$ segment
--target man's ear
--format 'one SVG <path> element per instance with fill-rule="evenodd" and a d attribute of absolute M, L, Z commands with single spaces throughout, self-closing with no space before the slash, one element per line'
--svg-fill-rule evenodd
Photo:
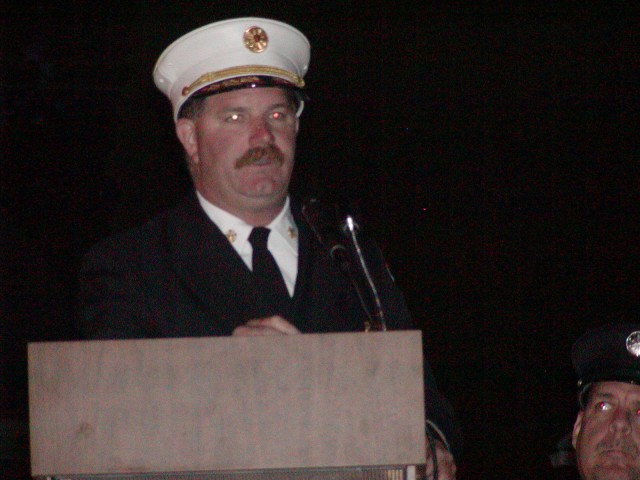
<path fill-rule="evenodd" d="M 190 163 L 195 163 L 198 161 L 197 154 L 198 150 L 197 141 L 196 128 L 195 124 L 191 119 L 181 118 L 177 120 L 175 128 L 176 130 L 176 134 L 190 160 Z"/>
<path fill-rule="evenodd" d="M 584 411 L 580 411 L 577 416 L 576 420 L 574 424 L 572 435 L 572 444 L 574 448 L 576 448 L 577 442 L 578 437 L 581 430 L 584 413 Z"/>

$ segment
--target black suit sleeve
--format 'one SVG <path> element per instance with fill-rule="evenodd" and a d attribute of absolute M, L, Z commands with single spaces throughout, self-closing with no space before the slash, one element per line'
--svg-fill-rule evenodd
<path fill-rule="evenodd" d="M 134 243 L 119 237 L 115 237 L 93 248 L 84 258 L 79 277 L 79 297 L 77 317 L 77 327 L 80 337 L 84 339 L 108 339 L 145 338 L 154 336 L 154 326 L 146 295 L 147 279 L 151 272 L 145 268 L 135 253 Z"/>

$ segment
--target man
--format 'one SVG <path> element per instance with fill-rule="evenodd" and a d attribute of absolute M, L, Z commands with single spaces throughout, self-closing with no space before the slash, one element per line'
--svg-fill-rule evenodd
<path fill-rule="evenodd" d="M 578 471 L 583 480 L 640 480 L 640 325 L 610 325 L 588 332 L 575 343 L 572 351 L 573 363 L 578 375 L 580 409 L 573 429 L 572 442 L 575 448 Z"/>
<path fill-rule="evenodd" d="M 366 320 L 358 296 L 324 249 L 301 214 L 301 206 L 288 195 L 300 115 L 304 107 L 303 78 L 308 68 L 310 47 L 304 35 L 285 23 L 259 18 L 241 18 L 211 24 L 183 36 L 167 48 L 154 67 L 154 82 L 172 103 L 177 136 L 184 148 L 195 190 L 175 209 L 157 216 L 142 227 L 111 238 L 94 248 L 87 256 L 81 272 L 80 327 L 84 338 L 134 338 L 224 335 L 254 335 L 352 331 L 362 330 Z M 444 445 L 449 440 L 456 442 L 456 432 L 452 417 L 440 399 L 430 369 L 425 365 L 429 426 L 437 435 L 440 478 L 454 478 L 456 464 Z M 411 319 L 400 293 L 395 287 L 386 293 L 387 321 L 391 329 L 411 328 Z"/>

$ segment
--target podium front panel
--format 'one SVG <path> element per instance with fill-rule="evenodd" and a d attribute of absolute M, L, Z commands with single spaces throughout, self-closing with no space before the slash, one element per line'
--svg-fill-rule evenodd
<path fill-rule="evenodd" d="M 29 348 L 29 380 L 31 463 L 33 476 L 66 476 L 117 475 L 125 479 L 140 474 L 159 474 L 158 478 L 180 478 L 160 475 L 164 472 L 195 472 L 234 475 L 238 472 L 261 472 L 319 470 L 421 464 L 425 462 L 424 400 L 421 332 L 415 331 L 248 337 L 232 337 L 30 343 Z"/>

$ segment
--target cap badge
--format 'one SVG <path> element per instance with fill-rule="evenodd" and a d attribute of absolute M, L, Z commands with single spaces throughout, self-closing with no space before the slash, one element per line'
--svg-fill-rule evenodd
<path fill-rule="evenodd" d="M 267 49 L 268 43 L 268 37 L 266 33 L 261 27 L 253 26 L 245 31 L 243 37 L 243 41 L 246 48 L 255 53 L 260 53 Z"/>
<path fill-rule="evenodd" d="M 626 342 L 626 348 L 628 352 L 636 357 L 640 357 L 640 331 L 634 331 L 627 337 Z"/>

